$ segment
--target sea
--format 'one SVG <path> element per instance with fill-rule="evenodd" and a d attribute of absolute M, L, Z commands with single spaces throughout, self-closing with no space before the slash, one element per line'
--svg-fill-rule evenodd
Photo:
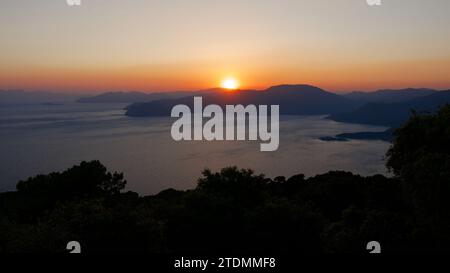
<path fill-rule="evenodd" d="M 129 117 L 125 115 L 126 104 L 74 103 L 48 104 L 0 105 L 0 192 L 12 191 L 20 180 L 40 174 L 62 171 L 82 161 L 99 160 L 112 172 L 123 172 L 127 181 L 127 190 L 131 190 L 143 195 L 155 194 L 169 188 L 183 190 L 195 188 L 198 180 L 202 175 L 202 170 L 207 168 L 216 171 L 229 166 L 252 169 L 258 174 L 262 173 L 269 177 L 283 176 L 288 177 L 298 174 L 304 174 L 308 177 L 336 170 L 342 170 L 364 175 L 384 174 L 389 175 L 385 167 L 385 154 L 390 146 L 388 142 L 373 140 L 323 141 L 321 137 L 333 136 L 337 134 L 365 131 L 385 131 L 385 127 L 343 123 L 328 120 L 323 116 L 280 116 L 280 141 L 279 150 L 272 152 L 260 152 L 260 141 L 173 141 L 171 134 L 171 127 L 175 119 L 168 117 Z"/>

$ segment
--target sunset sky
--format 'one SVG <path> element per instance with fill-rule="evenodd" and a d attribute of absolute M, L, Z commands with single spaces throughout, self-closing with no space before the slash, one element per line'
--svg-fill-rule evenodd
<path fill-rule="evenodd" d="M 80 7 L 69 7 L 64 0 L 2 0 L 0 4 L 0 89 L 13 89 L 97 92 L 109 90 L 139 90 L 144 91 L 195 90 L 219 86 L 223 78 L 234 77 L 240 81 L 242 88 L 261 88 L 284 83 L 309 83 L 332 91 L 371 90 L 383 88 L 427 87 L 450 89 L 450 0 L 384 0 L 382 6 L 370 7 L 365 0 L 226 0 L 83 0 Z"/>

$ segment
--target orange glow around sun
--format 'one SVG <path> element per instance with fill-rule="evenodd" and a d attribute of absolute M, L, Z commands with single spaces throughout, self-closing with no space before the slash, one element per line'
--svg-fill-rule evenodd
<path fill-rule="evenodd" d="M 228 77 L 223 80 L 221 84 L 221 87 L 228 90 L 234 90 L 239 88 L 239 81 L 236 79 L 232 77 Z"/>

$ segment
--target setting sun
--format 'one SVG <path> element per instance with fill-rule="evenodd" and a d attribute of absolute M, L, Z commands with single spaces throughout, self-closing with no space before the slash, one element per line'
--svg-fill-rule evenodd
<path fill-rule="evenodd" d="M 227 78 L 222 81 L 221 87 L 225 89 L 232 90 L 237 89 L 239 86 L 239 81 L 234 78 Z"/>

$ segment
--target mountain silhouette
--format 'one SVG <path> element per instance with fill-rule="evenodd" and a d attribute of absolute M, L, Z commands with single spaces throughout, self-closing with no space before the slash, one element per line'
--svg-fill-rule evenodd
<path fill-rule="evenodd" d="M 168 97 L 164 94 L 149 94 L 141 92 L 133 91 L 127 92 L 108 92 L 97 95 L 81 98 L 76 102 L 85 103 L 130 103 L 144 101 L 150 101 L 154 99 L 159 99 Z"/>
<path fill-rule="evenodd" d="M 404 123 L 410 116 L 412 110 L 420 112 L 434 112 L 441 106 L 447 103 L 450 103 L 450 90 L 437 92 L 430 95 L 413 99 L 405 102 L 397 103 L 369 103 L 364 105 L 353 111 L 335 114 L 330 115 L 329 119 L 336 121 L 342 122 L 366 124 L 386 126 L 393 127 L 397 127 Z"/>
<path fill-rule="evenodd" d="M 80 94 L 70 93 L 62 93 L 43 91 L 36 91 L 14 90 L 0 90 L 0 105 L 10 105 L 29 104 L 58 103 L 72 102 L 82 96 Z"/>
<path fill-rule="evenodd" d="M 82 103 L 127 103 L 148 102 L 156 100 L 167 99 L 171 99 L 183 97 L 195 94 L 201 94 L 210 92 L 212 90 L 204 90 L 195 92 L 189 91 L 182 91 L 160 92 L 147 93 L 136 91 L 126 91 L 112 92 L 108 92 L 93 96 L 85 97 L 78 99 L 77 102 Z"/>
<path fill-rule="evenodd" d="M 413 99 L 430 95 L 439 91 L 425 88 L 408 88 L 406 89 L 401 89 L 397 90 L 391 89 L 378 90 L 373 92 L 365 92 L 357 91 L 349 93 L 344 95 L 345 97 L 359 102 L 363 104 L 372 102 L 389 103 L 405 102 Z"/>
<path fill-rule="evenodd" d="M 289 115 L 320 115 L 333 114 L 351 110 L 356 107 L 355 102 L 342 96 L 338 95 L 310 85 L 279 85 L 261 91 L 251 90 L 240 90 L 231 92 L 226 90 L 207 93 L 203 95 L 203 105 L 215 104 L 220 106 L 241 104 L 246 105 L 252 104 L 259 105 L 280 105 L 280 114 Z M 193 107 L 193 95 L 176 99 L 166 99 L 145 103 L 136 103 L 127 107 L 126 115 L 131 116 L 169 116 L 171 112 L 172 107 L 179 104 L 187 105 Z"/>

